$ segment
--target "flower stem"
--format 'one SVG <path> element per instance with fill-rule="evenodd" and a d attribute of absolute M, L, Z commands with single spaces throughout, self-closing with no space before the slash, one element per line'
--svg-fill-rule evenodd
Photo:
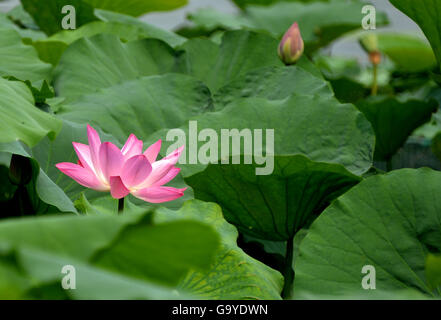
<path fill-rule="evenodd" d="M 378 92 L 378 66 L 377 64 L 373 64 L 373 83 L 371 92 L 372 96 L 376 96 Z"/>
<path fill-rule="evenodd" d="M 124 202 L 125 198 L 124 197 L 118 200 L 118 214 L 122 214 L 122 213 L 124 209 Z"/>
<path fill-rule="evenodd" d="M 290 296 L 293 283 L 294 279 L 294 271 L 292 267 L 293 258 L 294 246 L 294 235 L 287 240 L 285 259 L 283 272 L 284 280 L 284 284 L 282 292 L 282 297 L 286 299 Z"/>

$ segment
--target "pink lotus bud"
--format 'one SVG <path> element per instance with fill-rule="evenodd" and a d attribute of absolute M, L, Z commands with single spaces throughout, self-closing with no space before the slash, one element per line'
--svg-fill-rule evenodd
<path fill-rule="evenodd" d="M 304 44 L 297 21 L 287 30 L 287 31 L 284 35 L 279 45 L 278 49 L 278 53 L 280 58 L 286 65 L 290 65 L 296 63 L 302 55 L 304 51 Z"/>

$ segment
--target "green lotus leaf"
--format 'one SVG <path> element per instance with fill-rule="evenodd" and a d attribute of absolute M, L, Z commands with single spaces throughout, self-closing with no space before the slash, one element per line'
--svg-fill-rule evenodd
<path fill-rule="evenodd" d="M 195 198 L 218 203 L 222 208 L 227 220 L 239 228 L 241 232 L 263 239 L 269 240 L 282 241 L 290 239 L 302 228 L 306 227 L 336 198 L 344 193 L 359 182 L 360 178 L 350 173 L 342 166 L 313 162 L 302 156 L 276 156 L 274 160 L 274 172 L 270 175 L 256 176 L 256 165 L 209 165 L 205 171 L 185 179 L 194 190 Z"/>
<path fill-rule="evenodd" d="M 236 300 L 241 299 L 280 299 L 280 294 L 283 282 L 282 276 L 276 271 L 249 256 L 237 246 L 238 231 L 224 220 L 221 209 L 215 204 L 194 200 L 185 203 L 183 207 L 177 211 L 166 209 L 159 209 L 155 217 L 156 221 L 178 221 L 184 219 L 196 220 L 208 224 L 217 230 L 221 237 L 221 245 L 210 268 L 204 272 L 198 271 L 190 272 L 180 283 L 179 287 L 185 291 L 206 299 Z"/>
<path fill-rule="evenodd" d="M 137 80 L 127 81 L 85 96 L 70 104 L 66 104 L 61 107 L 58 114 L 64 119 L 80 123 L 89 123 L 97 126 L 110 133 L 123 144 L 132 132 L 140 139 L 145 140 L 156 131 L 162 129 L 179 127 L 189 119 L 213 109 L 210 91 L 203 83 L 189 76 L 178 74 L 167 74 L 165 75 L 144 77 Z"/>
<path fill-rule="evenodd" d="M 277 54 L 277 49 L 278 41 L 270 36 L 254 32 L 241 30 L 226 32 L 222 37 L 222 42 L 219 46 L 207 39 L 192 39 L 186 42 L 180 49 L 184 51 L 179 57 L 177 71 L 191 75 L 201 80 L 214 92 L 231 81 L 235 78 L 251 70 L 267 66 L 284 66 Z"/>
<path fill-rule="evenodd" d="M 280 67 L 267 67 L 256 69 L 238 77 L 225 86 L 218 90 L 214 96 L 216 110 L 220 110 L 228 104 L 240 98 L 257 97 L 266 98 L 270 100 L 279 100 L 287 98 L 292 94 L 306 94 L 326 96 L 333 96 L 332 90 L 329 84 L 324 79 L 313 74 L 304 68 L 299 64 L 298 66 Z"/>
<path fill-rule="evenodd" d="M 66 97 L 67 101 L 72 101 L 84 94 L 92 93 L 102 89 L 107 88 L 124 81 L 131 80 L 144 76 L 159 74 L 170 72 L 175 63 L 175 53 L 169 46 L 160 40 L 152 39 L 145 39 L 126 43 L 122 43 L 117 36 L 108 34 L 100 34 L 90 38 L 83 38 L 70 45 L 63 54 L 55 73 L 55 89 L 59 96 Z"/>
<path fill-rule="evenodd" d="M 0 29 L 0 77 L 8 76 L 12 76 L 24 81 L 28 80 L 34 82 L 45 80 L 50 80 L 50 74 L 52 68 L 50 64 L 45 63 L 39 59 L 37 52 L 33 47 L 22 43 L 22 40 L 18 32 L 12 29 Z"/>
<path fill-rule="evenodd" d="M 436 192 L 441 186 L 441 173 L 426 168 L 416 170 L 412 169 L 397 170 L 388 174 L 369 177 L 335 201 L 312 225 L 300 246 L 300 253 L 295 266 L 296 273 L 294 297 L 297 291 L 336 297 L 350 294 L 366 298 L 375 298 L 375 290 L 371 290 L 374 284 L 379 290 L 388 292 L 391 299 L 400 290 L 415 289 L 427 297 L 439 297 L 439 291 L 430 289 L 425 274 L 426 257 L 429 252 L 439 252 L 441 245 L 440 219 L 441 203 Z M 365 284 L 370 285 L 366 291 L 362 286 L 363 278 L 370 275 Z M 368 270 L 362 271 L 364 266 L 370 266 Z"/>
<path fill-rule="evenodd" d="M 0 95 L 2 98 L 0 101 L 0 111 L 2 115 L 0 122 L 1 126 L 0 143 L 8 143 L 20 140 L 29 146 L 33 147 L 44 137 L 48 135 L 53 140 L 61 128 L 61 121 L 50 114 L 42 111 L 34 105 L 35 101 L 33 96 L 27 85 L 22 82 L 16 81 L 10 81 L 0 78 Z"/>

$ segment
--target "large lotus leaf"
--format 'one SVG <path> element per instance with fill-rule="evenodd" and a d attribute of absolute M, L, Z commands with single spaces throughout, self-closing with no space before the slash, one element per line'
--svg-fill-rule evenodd
<path fill-rule="evenodd" d="M 55 72 L 55 88 L 59 96 L 66 97 L 69 102 L 84 94 L 96 92 L 100 89 L 107 88 L 124 81 L 150 75 L 170 72 L 175 63 L 174 51 L 162 41 L 154 39 L 145 39 L 126 43 L 122 43 L 117 36 L 108 34 L 101 34 L 90 38 L 82 38 L 68 47 L 62 56 Z"/>
<path fill-rule="evenodd" d="M 112 22 L 95 21 L 84 25 L 75 30 L 64 30 L 54 34 L 48 38 L 35 41 L 33 45 L 36 49 L 41 59 L 54 65 L 57 65 L 63 53 L 69 45 L 79 39 L 87 37 L 91 37 L 98 34 L 113 34 L 125 41 L 132 41 L 147 37 L 149 36 L 142 30 L 136 26 Z"/>
<path fill-rule="evenodd" d="M 438 17 L 437 13 L 441 11 L 441 0 L 422 0 L 418 1 L 406 0 L 389 0 L 393 5 L 407 15 L 419 25 L 429 41 L 434 51 L 438 61 L 438 63 L 441 63 L 441 21 Z"/>
<path fill-rule="evenodd" d="M 240 98 L 253 97 L 259 97 L 266 98 L 270 100 L 278 100 L 287 98 L 292 94 L 306 94 L 328 96 L 333 96 L 333 93 L 328 82 L 299 66 L 290 66 L 288 67 L 266 67 L 253 70 L 245 74 L 240 76 L 219 90 L 214 96 L 216 106 L 216 110 L 219 110 L 228 104 Z"/>
<path fill-rule="evenodd" d="M 281 241 L 290 239 L 297 231 L 306 226 L 333 200 L 345 192 L 360 181 L 360 178 L 350 173 L 340 165 L 313 162 L 302 156 L 276 156 L 274 160 L 274 172 L 270 175 L 256 175 L 256 165 L 233 165 L 209 165 L 206 170 L 193 176 L 186 178 L 186 182 L 194 189 L 195 198 L 218 203 L 222 208 L 227 220 L 238 227 L 240 231 L 261 239 Z"/>
<path fill-rule="evenodd" d="M 98 300 L 107 299 L 111 300 L 118 299 L 188 299 L 188 297 L 179 293 L 172 287 L 163 286 L 152 282 L 134 278 L 120 273 L 111 272 L 77 259 L 67 258 L 61 255 L 46 252 L 32 248 L 22 248 L 14 250 L 4 250 L 0 254 L 0 273 L 6 277 L 0 279 L 0 296 L 4 299 L 61 299 Z M 60 284 L 65 275 L 60 271 L 67 265 L 74 266 L 76 277 L 76 290 L 64 290 Z"/>
<path fill-rule="evenodd" d="M 278 41 L 270 36 L 254 32 L 241 30 L 227 32 L 223 35 L 220 47 L 208 39 L 192 39 L 186 42 L 181 48 L 184 52 L 180 56 L 178 62 L 178 70 L 183 73 L 189 74 L 203 81 L 214 92 L 221 87 L 231 81 L 235 78 L 253 69 L 268 66 L 283 66 L 277 54 L 277 49 Z"/>
<path fill-rule="evenodd" d="M 94 14 L 101 20 L 107 22 L 111 22 L 120 23 L 126 25 L 130 25 L 139 28 L 147 37 L 159 39 L 169 44 L 170 46 L 175 47 L 184 43 L 187 39 L 173 32 L 163 29 L 162 29 L 133 17 L 126 15 L 104 10 L 96 9 Z"/>
<path fill-rule="evenodd" d="M 217 230 L 221 237 L 221 245 L 209 270 L 204 272 L 198 271 L 190 272 L 180 283 L 179 287 L 186 291 L 206 299 L 225 299 L 229 300 L 246 299 L 280 299 L 283 281 L 281 274 L 247 255 L 237 245 L 238 231 L 224 220 L 221 209 L 215 204 L 194 200 L 186 203 L 179 211 L 163 209 L 158 210 L 155 220 L 160 221 L 174 221 L 184 219 L 196 220 L 210 225 Z"/>
<path fill-rule="evenodd" d="M 361 271 L 365 265 L 374 266 L 376 273 L 376 288 L 391 292 L 404 289 L 416 289 L 428 296 L 440 296 L 429 288 L 425 275 L 426 255 L 432 251 L 439 252 L 441 248 L 441 231 L 439 222 L 441 218 L 441 202 L 437 192 L 441 187 L 441 173 L 426 168 L 417 170 L 407 169 L 395 171 L 388 174 L 369 177 L 337 200 L 314 222 L 300 246 L 300 253 L 295 267 L 296 275 L 294 286 L 294 293 L 303 291 L 315 294 L 334 295 L 357 294 L 367 298 L 374 294 L 375 290 L 364 290 L 361 285 L 366 274 Z"/>
<path fill-rule="evenodd" d="M 433 112 L 437 110 L 438 104 L 434 99 L 427 102 L 416 100 L 410 100 L 402 102 L 394 98 L 386 97 L 378 97 L 361 101 L 357 106 L 371 123 L 374 129 L 376 136 L 376 144 L 375 148 L 374 159 L 380 161 L 385 161 L 390 160 L 393 155 L 402 147 L 414 130 L 430 120 Z"/>
<path fill-rule="evenodd" d="M 0 29 L 12 29 L 18 32 L 22 38 L 32 39 L 35 40 L 45 38 L 46 36 L 42 31 L 30 29 L 25 29 L 21 28 L 17 25 L 10 19 L 15 19 L 15 18 L 12 13 L 13 10 L 7 14 L 2 12 L 0 12 Z"/>
<path fill-rule="evenodd" d="M 93 13 L 94 8 L 83 0 L 47 0 L 43 1 L 35 0 L 21 0 L 24 9 L 29 13 L 41 30 L 50 35 L 62 30 L 62 20 L 67 14 L 62 12 L 63 7 L 67 5 L 73 6 L 75 9 L 75 13 L 76 27 L 78 27 L 92 21 L 97 20 Z"/>
<path fill-rule="evenodd" d="M 393 33 L 380 33 L 376 35 L 378 43 L 378 48 L 392 60 L 400 71 L 409 72 L 419 72 L 433 69 L 438 64 L 432 49 L 428 43 L 417 37 L 405 34 Z"/>
<path fill-rule="evenodd" d="M 61 121 L 48 113 L 42 111 L 34 105 L 34 99 L 30 90 L 24 83 L 16 81 L 10 81 L 0 78 L 0 111 L 1 115 L 0 122 L 0 143 L 6 143 L 20 140 L 30 146 L 34 146 L 44 137 L 48 134 L 52 140 L 61 128 Z"/>
<path fill-rule="evenodd" d="M 96 267 L 135 278 L 167 284 L 175 285 L 191 270 L 201 270 L 206 269 L 211 265 L 212 259 L 218 247 L 218 235 L 211 227 L 199 222 L 187 220 L 163 223 L 152 223 L 150 214 L 136 214 L 127 212 L 123 217 L 113 216 L 53 216 L 33 218 L 4 220 L 0 224 L 0 245 L 19 249 L 24 248 L 40 250 L 49 254 L 55 254 L 63 257 L 90 263 Z"/>
<path fill-rule="evenodd" d="M 347 104 L 341 104 L 335 99 L 331 97 L 294 95 L 282 100 L 270 101 L 264 98 L 247 98 L 234 101 L 220 111 L 206 113 L 192 120 L 197 121 L 192 125 L 196 130 L 189 131 L 189 122 L 181 127 L 182 132 L 175 135 L 181 138 L 181 134 L 185 134 L 187 145 L 184 153 L 181 157 L 187 163 L 182 165 L 184 176 L 188 176 L 204 169 L 203 165 L 227 156 L 233 156 L 257 154 L 264 158 L 267 151 L 271 154 L 280 155 L 292 155 L 301 154 L 316 162 L 323 162 L 343 165 L 351 172 L 357 175 L 362 174 L 371 167 L 374 145 L 374 135 L 371 125 L 363 115 L 354 106 Z M 152 142 L 159 138 L 163 138 L 164 150 L 179 142 L 167 129 L 156 133 L 150 138 Z M 230 141 L 229 145 L 231 150 L 231 140 L 235 137 L 240 137 L 242 147 L 237 150 L 232 149 L 228 155 L 222 154 L 222 139 Z M 255 135 L 259 141 L 251 141 L 252 153 L 242 148 L 244 137 Z M 198 134 L 204 129 L 212 129 L 217 137 L 210 137 L 198 138 Z M 208 161 L 193 161 L 197 157 L 208 158 Z M 271 130 L 274 130 L 274 144 L 271 143 Z M 260 128 L 262 137 L 258 136 Z M 167 142 L 167 132 L 170 136 Z M 258 130 L 256 135 L 253 130 Z"/>
<path fill-rule="evenodd" d="M 106 132 L 110 133 L 123 143 L 132 132 L 140 138 L 144 140 L 157 130 L 168 128 L 175 128 L 184 124 L 188 119 L 201 114 L 212 109 L 211 95 L 207 87 L 199 81 L 189 76 L 178 74 L 165 74 L 167 75 L 145 77 L 137 80 L 128 81 L 83 97 L 71 104 L 63 106 L 59 114 L 62 118 L 80 123 L 88 123 L 97 125 Z"/>
<path fill-rule="evenodd" d="M 75 30 L 65 30 L 57 32 L 48 38 L 36 41 L 32 44 L 37 50 L 41 59 L 54 65 L 57 65 L 62 54 L 69 45 L 79 39 L 87 37 L 91 37 L 98 34 L 113 34 L 125 41 L 132 41 L 147 38 L 153 38 L 161 40 L 167 43 L 173 47 L 184 43 L 186 39 L 166 30 L 161 29 L 129 16 L 103 10 L 97 10 L 96 14 L 102 21 L 94 21 L 86 24 Z"/>
<path fill-rule="evenodd" d="M 43 62 L 38 57 L 36 50 L 31 46 L 23 44 L 18 32 L 12 29 L 0 29 L 0 77 L 7 76 L 12 76 L 21 80 L 27 80 L 34 82 L 44 79 L 48 80 L 50 79 L 51 65 Z"/>

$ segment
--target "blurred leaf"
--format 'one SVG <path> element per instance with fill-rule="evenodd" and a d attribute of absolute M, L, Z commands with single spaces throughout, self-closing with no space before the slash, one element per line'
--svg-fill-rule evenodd
<path fill-rule="evenodd" d="M 111 286 L 122 286 L 123 291 L 105 295 L 110 296 L 143 294 L 153 298 L 155 293 L 161 293 L 160 287 L 153 285 L 157 283 L 174 285 L 191 270 L 201 270 L 209 266 L 218 246 L 218 237 L 214 230 L 205 224 L 186 220 L 156 224 L 152 224 L 150 214 L 134 215 L 127 212 L 124 217 L 100 216 L 79 217 L 75 216 L 53 217 L 7 220 L 0 223 L 0 247 L 8 246 L 18 251 L 25 276 L 39 279 L 31 285 L 39 287 L 46 282 L 60 281 L 62 265 L 73 265 L 86 273 L 86 278 L 78 281 L 85 286 L 79 290 L 79 296 L 97 297 L 103 292 L 102 286 L 106 277 Z M 133 287 L 133 293 L 127 288 L 130 282 L 134 283 L 138 279 L 138 285 Z M 85 284 L 87 278 L 102 288 Z M 172 296 L 170 287 L 168 292 L 164 289 L 161 296 Z M 95 281 L 89 278 L 96 276 Z M 149 285 L 151 292 L 146 291 Z M 192 238 L 191 234 L 199 234 Z M 146 286 L 142 291 L 144 282 Z"/>
<path fill-rule="evenodd" d="M 435 13 L 441 11 L 441 0 L 422 0 L 418 1 L 406 0 L 389 0 L 393 5 L 404 13 L 417 23 L 424 33 L 429 41 L 434 51 L 439 65 L 441 61 L 441 22 Z"/>
<path fill-rule="evenodd" d="M 37 30 L 39 29 L 35 22 L 31 16 L 27 11 L 25 11 L 22 5 L 17 5 L 7 13 L 8 17 L 17 25 L 21 28 L 24 29 L 30 29 Z"/>
<path fill-rule="evenodd" d="M 432 99 L 428 102 L 415 100 L 409 100 L 403 102 L 391 97 L 373 97 L 359 102 L 357 106 L 371 123 L 374 129 L 376 136 L 376 144 L 375 148 L 374 159 L 380 161 L 387 161 L 402 147 L 414 130 L 430 120 L 432 115 L 438 108 L 438 103 Z"/>
<path fill-rule="evenodd" d="M 111 272 L 74 258 L 67 258 L 61 255 L 49 253 L 36 249 L 25 248 L 17 250 L 14 254 L 14 264 L 8 263 L 9 272 L 14 274 L 6 274 L 8 278 L 0 280 L 0 295 L 5 299 L 67 299 L 89 300 L 141 299 L 187 299 L 191 296 L 181 293 L 170 287 L 160 285 L 153 282 L 138 279 L 119 273 Z M 60 284 L 64 275 L 61 271 L 65 265 L 75 266 L 75 273 L 82 276 L 76 277 L 76 290 L 64 290 Z M 5 260 L 10 260 L 8 256 L 0 254 L 0 269 Z M 18 288 L 11 291 L 11 286 Z"/>
<path fill-rule="evenodd" d="M 183 207 L 177 211 L 165 209 L 160 209 L 154 221 L 178 221 L 184 219 L 190 219 L 208 224 L 217 230 L 221 237 L 221 246 L 209 270 L 204 272 L 198 271 L 190 272 L 180 283 L 179 287 L 185 290 L 205 299 L 220 299 L 225 300 L 254 299 L 258 300 L 267 299 L 280 299 L 283 281 L 281 274 L 249 256 L 237 246 L 238 231 L 224 220 L 221 209 L 216 204 L 193 200 L 185 203 Z"/>

